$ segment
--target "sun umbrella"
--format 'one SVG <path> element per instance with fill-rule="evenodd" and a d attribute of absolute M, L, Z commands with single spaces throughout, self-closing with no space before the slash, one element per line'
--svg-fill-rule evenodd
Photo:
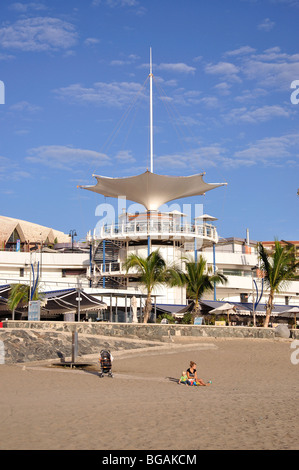
<path fill-rule="evenodd" d="M 287 310 L 286 310 L 282 312 L 278 313 L 278 316 L 287 317 L 285 318 L 290 318 L 294 317 L 295 328 L 296 330 L 296 315 L 299 314 L 299 307 L 294 307 Z"/>
<path fill-rule="evenodd" d="M 236 308 L 234 305 L 227 303 L 225 303 L 220 306 L 216 308 L 209 311 L 209 315 L 210 314 L 216 313 L 215 314 L 227 313 L 228 321 L 229 323 L 229 313 L 234 313 L 236 312 Z"/>

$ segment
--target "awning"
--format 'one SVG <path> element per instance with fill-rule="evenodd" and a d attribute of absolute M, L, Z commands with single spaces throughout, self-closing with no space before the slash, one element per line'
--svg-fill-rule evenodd
<path fill-rule="evenodd" d="M 46 292 L 44 295 L 44 300 L 46 300 L 46 304 L 42 308 L 42 313 L 47 314 L 51 314 L 55 315 L 69 313 L 76 313 L 78 309 L 79 301 L 79 294 L 77 289 L 69 289 L 69 290 Z M 107 308 L 107 304 L 100 301 L 91 295 L 85 293 L 81 291 L 80 294 L 80 311 L 83 312 L 89 310 L 98 310 Z"/>
<path fill-rule="evenodd" d="M 236 307 L 236 315 L 252 315 L 253 307 L 253 303 L 245 303 L 230 301 L 228 301 L 231 305 Z M 210 310 L 216 308 L 221 305 L 223 305 L 226 301 L 222 301 L 201 300 L 200 303 L 204 309 L 204 313 L 209 314 Z M 278 305 L 274 304 L 271 316 L 275 317 L 279 315 L 279 313 L 285 311 L 288 306 L 284 305 Z M 266 304 L 258 304 L 257 308 L 256 308 L 254 313 L 258 316 L 266 316 Z"/>
<path fill-rule="evenodd" d="M 139 175 L 121 178 L 115 178 L 93 175 L 97 180 L 97 184 L 93 186 L 78 186 L 80 187 L 103 195 L 107 197 L 117 198 L 122 196 L 129 200 L 142 204 L 148 210 L 154 211 L 164 204 L 177 199 L 205 194 L 208 191 L 221 186 L 226 185 L 226 183 L 214 184 L 204 182 L 203 177 L 205 173 L 188 176 L 179 176 L 181 177 L 160 175 L 147 171 Z"/>

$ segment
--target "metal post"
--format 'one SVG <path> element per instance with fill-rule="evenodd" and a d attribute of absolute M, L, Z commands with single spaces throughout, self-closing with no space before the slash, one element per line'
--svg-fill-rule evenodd
<path fill-rule="evenodd" d="M 103 240 L 103 270 L 104 274 L 103 279 L 103 288 L 105 288 L 105 240 Z"/>
<path fill-rule="evenodd" d="M 92 287 L 92 271 L 93 273 L 92 268 L 92 242 L 90 245 L 89 255 L 90 257 L 90 276 L 89 287 Z"/>
<path fill-rule="evenodd" d="M 72 332 L 72 363 L 75 363 L 78 353 L 78 333 L 76 330 Z"/>
<path fill-rule="evenodd" d="M 150 244 L 151 246 L 150 239 L 150 235 L 148 235 L 148 256 L 150 256 L 151 250 Z"/>
<path fill-rule="evenodd" d="M 118 318 L 117 303 L 117 296 L 116 294 L 115 300 L 116 304 L 115 302 L 115 322 L 118 322 Z"/>
<path fill-rule="evenodd" d="M 194 238 L 194 254 L 195 264 L 197 261 L 197 240 L 195 236 Z"/>
<path fill-rule="evenodd" d="M 152 67 L 152 50 L 150 47 L 150 75 L 149 73 L 150 81 L 150 161 L 151 173 L 153 173 L 153 97 L 152 82 L 153 78 Z"/>
<path fill-rule="evenodd" d="M 77 302 L 78 302 L 77 306 L 78 322 L 80 322 L 80 306 L 81 296 L 80 298 L 81 292 L 81 288 L 79 279 L 78 277 L 77 284 L 78 284 L 77 291 Z"/>
<path fill-rule="evenodd" d="M 216 267 L 215 258 L 216 257 L 215 250 L 215 243 L 213 243 L 213 272 L 215 276 L 216 271 Z M 216 282 L 214 282 L 214 301 L 216 301 Z"/>
<path fill-rule="evenodd" d="M 112 322 L 112 294 L 110 294 L 110 316 L 109 321 Z"/>

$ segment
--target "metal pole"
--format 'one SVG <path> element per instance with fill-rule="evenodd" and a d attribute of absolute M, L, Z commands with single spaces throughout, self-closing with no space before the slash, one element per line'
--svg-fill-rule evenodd
<path fill-rule="evenodd" d="M 76 358 L 78 353 L 78 333 L 76 330 L 72 332 L 72 363 L 74 363 L 76 362 Z"/>
<path fill-rule="evenodd" d="M 150 75 L 149 73 L 150 81 L 150 166 L 151 170 L 150 170 L 153 174 L 153 98 L 152 81 L 153 77 L 152 70 L 152 50 L 150 47 Z"/>
<path fill-rule="evenodd" d="M 215 276 L 216 271 L 215 256 L 216 258 L 215 249 L 215 243 L 213 243 L 213 272 Z M 214 280 L 214 301 L 216 301 L 216 283 Z"/>
<path fill-rule="evenodd" d="M 110 316 L 109 321 L 112 322 L 112 294 L 110 294 Z"/>
<path fill-rule="evenodd" d="M 104 274 L 103 279 L 103 288 L 105 288 L 105 240 L 103 240 L 103 270 Z"/>
<path fill-rule="evenodd" d="M 80 322 L 80 302 L 81 298 L 80 296 L 81 292 L 81 288 L 79 278 L 77 281 L 78 285 L 77 292 L 78 298 L 77 296 L 78 308 L 78 322 Z"/>

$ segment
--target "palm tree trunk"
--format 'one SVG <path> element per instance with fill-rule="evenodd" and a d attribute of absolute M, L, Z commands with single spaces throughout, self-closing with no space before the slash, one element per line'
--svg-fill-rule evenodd
<path fill-rule="evenodd" d="M 269 298 L 267 304 L 266 311 L 266 315 L 263 327 L 268 327 L 271 314 L 272 313 L 273 305 L 274 292 L 272 289 L 270 292 Z"/>
<path fill-rule="evenodd" d="M 147 296 L 145 307 L 143 322 L 144 323 L 148 323 L 148 322 L 150 315 L 152 307 L 151 302 L 151 292 L 149 292 Z"/>

